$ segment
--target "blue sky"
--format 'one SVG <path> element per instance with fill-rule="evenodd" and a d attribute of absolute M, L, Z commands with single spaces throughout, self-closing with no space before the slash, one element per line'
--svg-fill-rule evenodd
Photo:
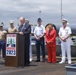
<path fill-rule="evenodd" d="M 9 25 L 9 20 L 14 20 L 15 24 L 17 25 L 19 23 L 19 19 L 17 19 L 17 17 L 24 16 L 25 18 L 30 20 L 30 23 L 35 24 L 37 23 L 37 18 L 40 17 L 39 11 L 41 11 L 41 17 L 43 21 L 44 26 L 45 25 L 50 22 L 55 24 L 56 25 L 61 25 L 61 7 L 60 9 L 61 5 L 61 0 L 0 0 L 0 22 L 4 21 L 3 22 L 6 24 L 4 25 Z M 75 25 L 76 23 L 76 8 L 75 10 L 76 4 L 76 0 L 62 0 L 63 4 L 63 18 L 67 18 L 70 24 L 71 25 Z"/>

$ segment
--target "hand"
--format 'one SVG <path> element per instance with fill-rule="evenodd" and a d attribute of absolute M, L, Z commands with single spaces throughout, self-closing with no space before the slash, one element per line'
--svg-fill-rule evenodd
<path fill-rule="evenodd" d="M 42 36 L 41 36 L 38 38 L 42 38 Z"/>
<path fill-rule="evenodd" d="M 47 44 L 51 43 L 49 42 L 48 40 Z"/>
<path fill-rule="evenodd" d="M 20 32 L 15 32 L 18 33 Z"/>
<path fill-rule="evenodd" d="M 32 36 L 32 34 L 29 35 Z"/>
<path fill-rule="evenodd" d="M 35 38 L 39 41 L 40 39 L 40 37 Z"/>
<path fill-rule="evenodd" d="M 19 34 L 23 35 L 23 32 L 19 32 Z"/>
<path fill-rule="evenodd" d="M 66 42 L 66 39 L 64 39 L 64 42 Z"/>
<path fill-rule="evenodd" d="M 66 42 L 66 39 L 62 39 L 63 42 Z"/>

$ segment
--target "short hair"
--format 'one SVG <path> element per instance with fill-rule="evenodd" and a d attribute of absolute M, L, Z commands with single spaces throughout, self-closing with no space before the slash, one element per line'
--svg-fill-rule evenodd
<path fill-rule="evenodd" d="M 21 19 L 25 20 L 25 18 L 24 17 L 20 17 L 20 20 L 23 20 Z"/>

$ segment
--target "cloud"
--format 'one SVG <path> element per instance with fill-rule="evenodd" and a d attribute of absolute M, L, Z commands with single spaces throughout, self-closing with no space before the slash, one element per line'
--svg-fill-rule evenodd
<path fill-rule="evenodd" d="M 31 24 L 32 23 L 36 23 L 36 19 L 39 17 L 40 17 L 39 11 L 41 11 L 41 16 L 43 20 L 44 25 L 45 24 L 49 22 L 52 22 L 56 24 L 61 24 L 61 0 L 0 0 L 0 14 L 1 18 L 0 16 L 1 20 L 0 21 L 7 21 L 11 19 L 17 19 L 17 17 L 24 16 L 29 19 L 30 19 Z M 62 3 L 63 9 L 62 7 L 63 11 L 63 17 L 67 18 L 70 22 L 71 24 L 75 24 L 75 17 L 76 19 L 75 15 L 76 11 L 75 9 L 76 5 L 76 1 L 74 0 L 62 0 L 63 5 Z"/>
<path fill-rule="evenodd" d="M 59 4 L 61 3 L 58 1 L 55 3 L 56 0 L 49 0 L 48 2 L 47 0 L 1 0 L 1 3 L 0 3 L 0 9 L 8 11 L 10 10 L 10 11 L 18 11 L 18 12 L 31 12 L 32 11 L 32 12 L 36 12 L 40 10 L 42 10 L 42 11 L 47 11 L 47 10 L 55 10 L 57 5 L 59 7 L 60 6 Z M 59 6 L 58 5 L 59 5 Z"/>

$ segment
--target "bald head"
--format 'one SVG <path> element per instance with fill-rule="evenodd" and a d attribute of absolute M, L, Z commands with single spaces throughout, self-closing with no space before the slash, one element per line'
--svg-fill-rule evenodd
<path fill-rule="evenodd" d="M 20 20 L 25 20 L 25 18 L 24 17 L 20 17 Z"/>
<path fill-rule="evenodd" d="M 20 22 L 22 26 L 25 22 L 25 18 L 24 17 L 20 17 Z"/>

